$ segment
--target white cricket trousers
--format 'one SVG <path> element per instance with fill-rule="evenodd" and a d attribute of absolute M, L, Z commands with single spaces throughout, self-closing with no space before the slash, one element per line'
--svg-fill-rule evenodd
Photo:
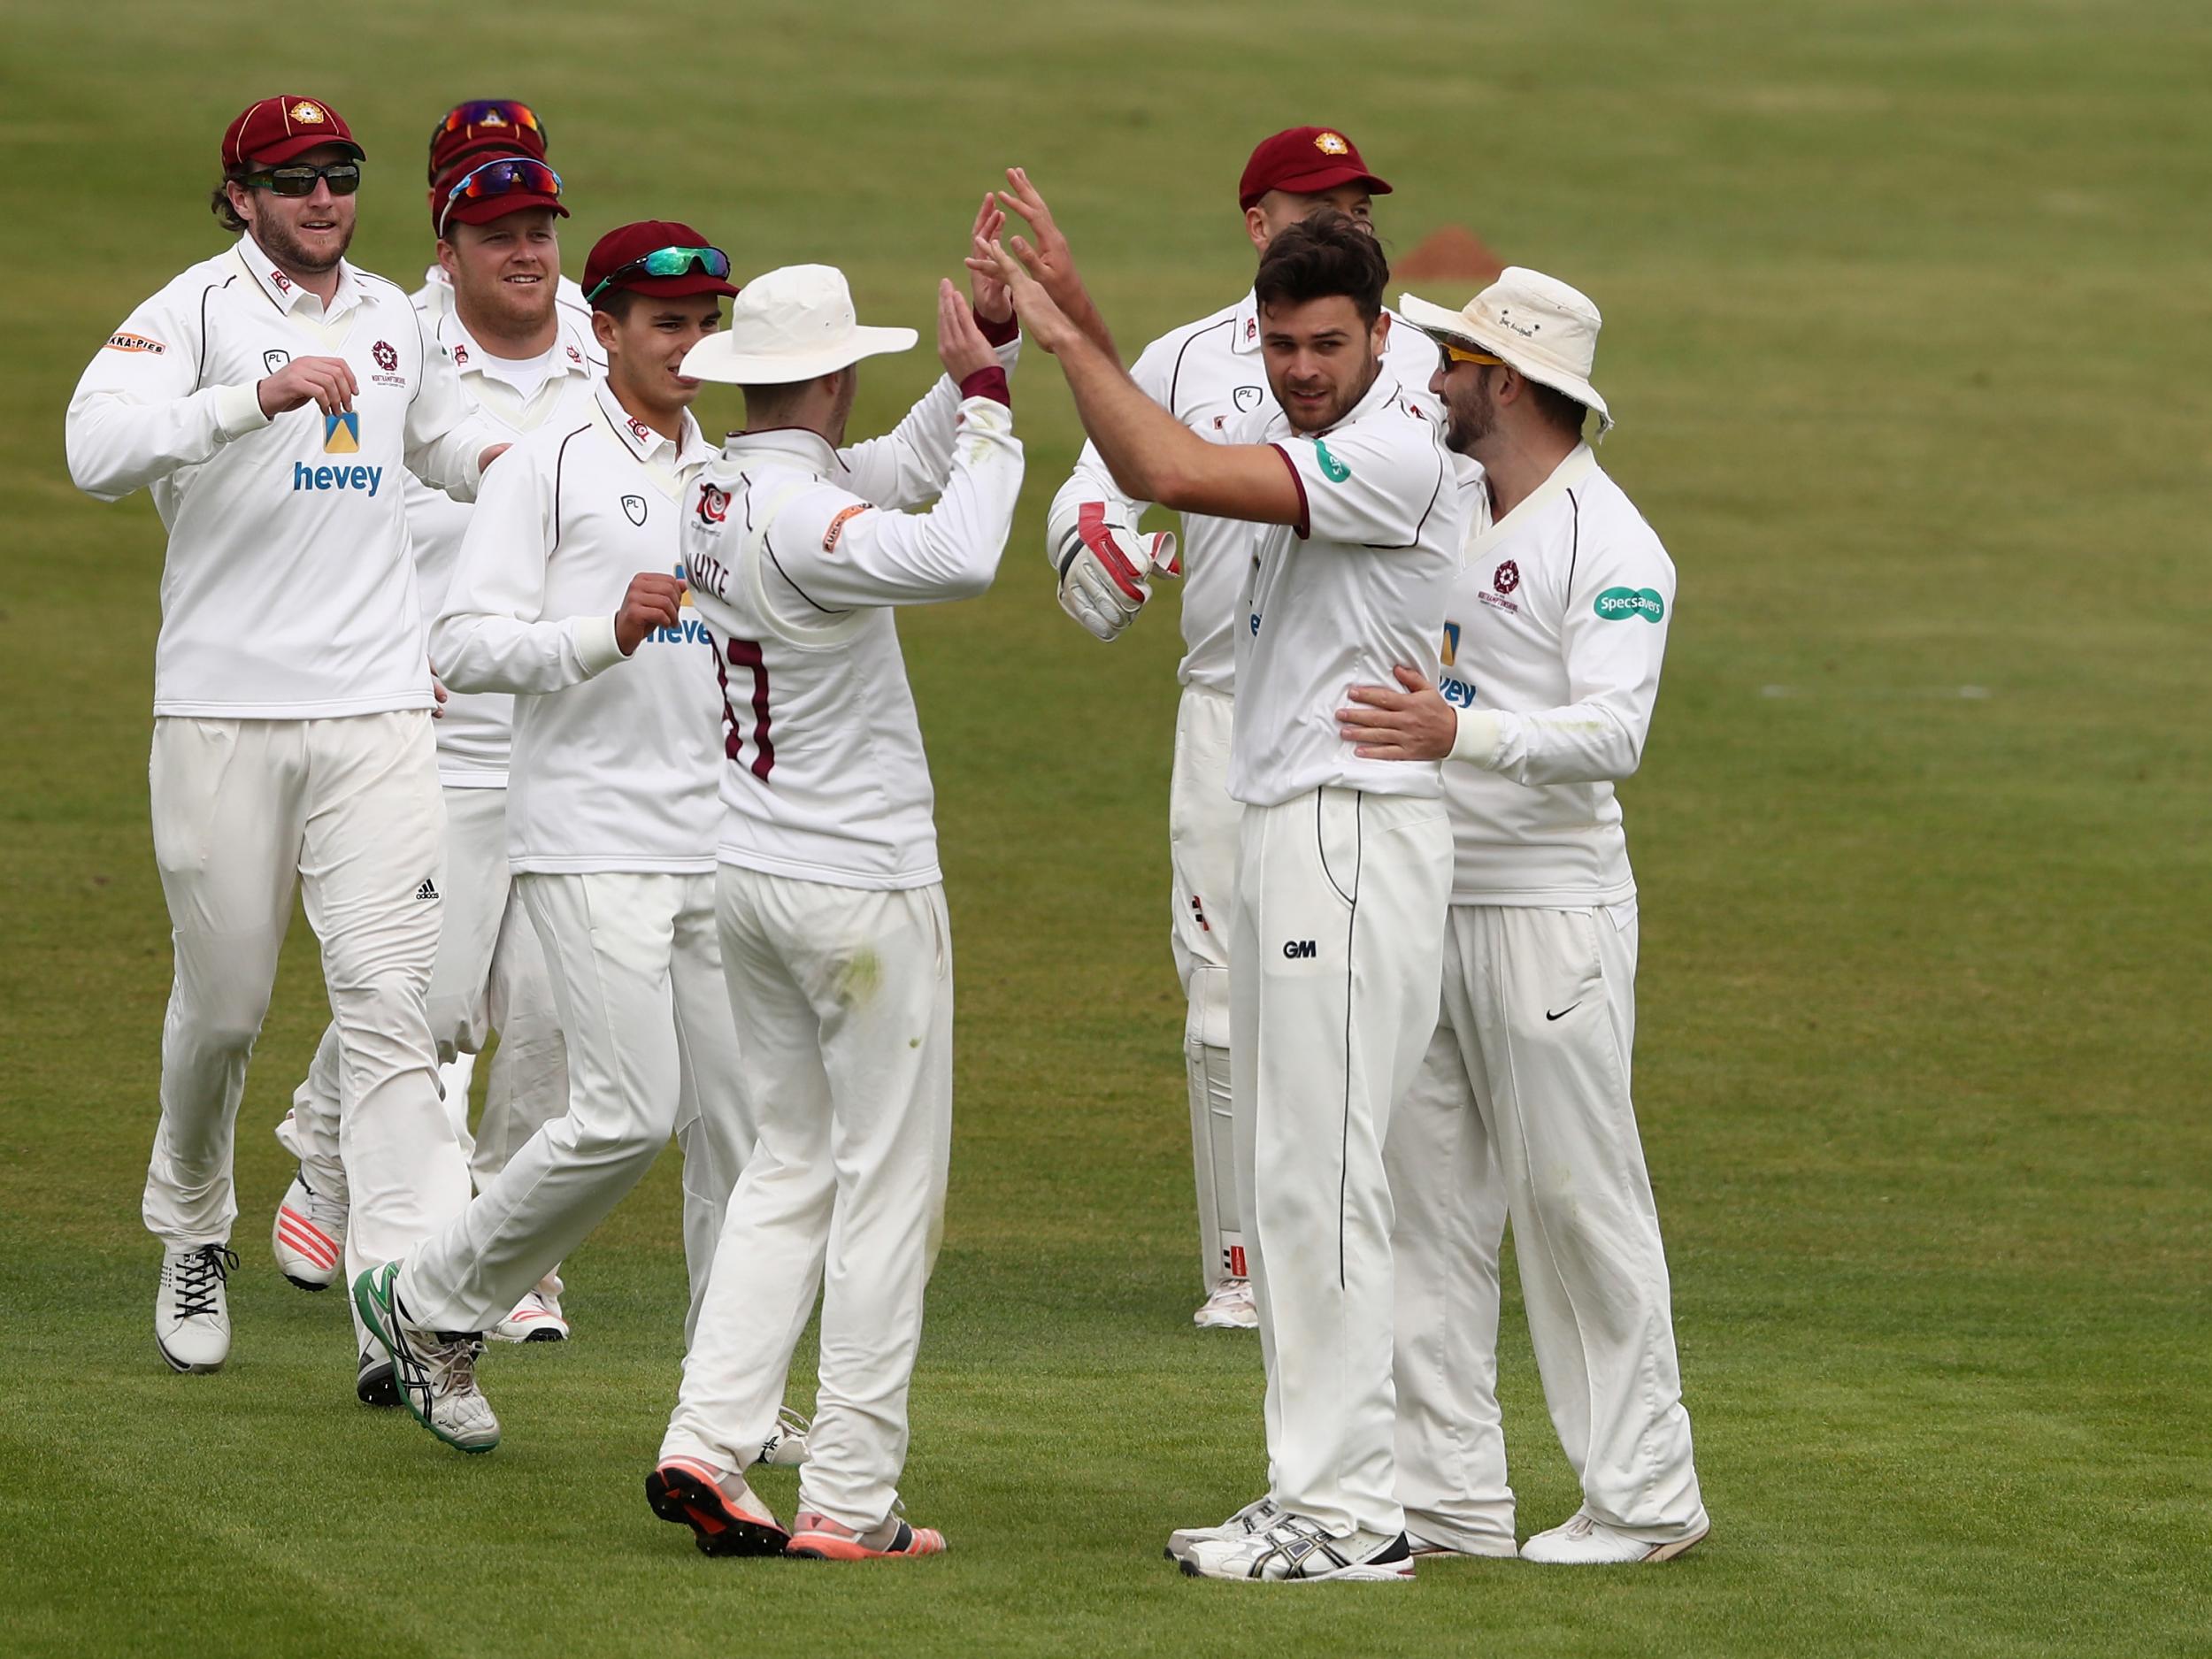
<path fill-rule="evenodd" d="M 480 1332 L 504 1316 L 630 1193 L 674 1133 L 684 1154 L 684 1236 L 691 1292 L 687 1333 L 697 1317 L 727 1194 L 753 1144 L 754 1131 L 740 1085 L 739 1049 L 715 927 L 712 875 L 610 872 L 572 874 L 518 873 L 514 880 L 543 949 L 565 1044 L 569 1077 L 567 1108 L 531 1135 L 452 1225 L 406 1256 L 397 1287 L 409 1317 L 438 1331 Z"/>
<path fill-rule="evenodd" d="M 1249 1133 L 1239 1134 L 1239 1156 L 1250 1156 L 1253 1275 L 1266 1370 L 1266 1433 L 1274 1502 L 1341 1536 L 1356 1530 L 1392 1536 L 1403 1528 L 1394 1471 L 1392 1199 L 1382 1156 L 1394 1104 L 1415 1077 L 1436 1016 L 1451 864 L 1450 833 L 1441 802 L 1325 787 L 1276 806 L 1244 808 L 1231 953 L 1235 1080 L 1240 1125 L 1249 1101 Z"/>
<path fill-rule="evenodd" d="M 1246 1223 L 1237 1188 L 1234 1149 L 1229 964 L 1240 806 L 1228 793 L 1229 756 L 1234 714 L 1233 696 L 1195 685 L 1184 687 L 1178 711 L 1170 794 L 1171 950 L 1187 1001 L 1185 1051 L 1203 1281 L 1210 1292 L 1226 1278 L 1248 1276 Z"/>
<path fill-rule="evenodd" d="M 1386 1153 L 1396 1211 L 1399 1492 L 1417 1532 L 1486 1554 L 1514 1533 L 1495 1388 L 1500 1245 L 1509 1209 L 1532 1339 L 1549 1412 L 1591 1516 L 1638 1539 L 1668 1543 L 1706 1529 L 1671 1324 L 1670 1279 L 1630 1094 L 1638 921 L 1634 902 L 1581 910 L 1455 904 L 1449 912 L 1440 1019 L 1417 1079 L 1392 1125 Z"/>
<path fill-rule="evenodd" d="M 503 787 L 442 787 L 447 822 L 442 926 L 427 994 L 427 1012 L 441 1064 L 480 1052 L 494 1030 L 500 1039 L 489 1071 L 485 1107 L 473 1138 L 469 1134 L 465 1094 L 446 1100 L 477 1189 L 481 1190 L 537 1128 L 565 1110 L 568 1081 L 565 1048 L 541 946 L 511 887 L 506 841 Z M 340 1059 L 337 1027 L 326 1031 L 276 1137 L 300 1162 L 315 1192 L 344 1201 L 348 1189 L 338 1153 L 337 1083 Z"/>
<path fill-rule="evenodd" d="M 793 1351 L 821 1289 L 818 1387 L 797 1506 L 867 1531 L 891 1515 L 908 1447 L 907 1395 L 921 1331 L 925 1290 L 941 1240 L 951 1128 L 953 989 L 949 926 L 941 886 L 881 892 L 794 879 L 726 865 L 721 869 L 719 919 L 732 1004 L 745 1010 L 748 1089 L 757 1103 L 760 1142 L 732 1195 L 715 1270 L 661 1452 L 744 1470 L 774 1430 Z"/>
<path fill-rule="evenodd" d="M 468 1174 L 441 1099 L 425 999 L 441 927 L 443 819 L 428 712 L 408 710 L 312 720 L 156 718 L 150 772 L 154 847 L 173 929 L 175 975 L 164 1028 L 160 1117 L 142 1206 L 146 1226 L 175 1248 L 227 1241 L 236 1213 L 232 1167 L 234 1122 L 251 1049 L 265 1012 L 296 886 L 319 941 L 326 989 L 343 1049 L 338 1076 L 340 1156 L 351 1175 L 352 1207 L 346 1243 L 348 1275 L 410 1249 L 458 1214 L 468 1197 Z"/>

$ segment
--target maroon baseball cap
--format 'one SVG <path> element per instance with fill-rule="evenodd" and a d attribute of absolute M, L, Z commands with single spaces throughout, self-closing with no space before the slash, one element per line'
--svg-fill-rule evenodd
<path fill-rule="evenodd" d="M 365 155 L 338 113 L 319 99 L 295 95 L 265 97 L 248 106 L 227 127 L 223 139 L 222 161 L 226 170 L 251 164 L 279 165 L 319 146 L 335 144 L 349 150 L 357 159 Z"/>
<path fill-rule="evenodd" d="M 564 218 L 570 212 L 559 201 L 560 178 L 542 159 L 529 156 L 485 152 L 467 157 L 436 180 L 428 196 L 434 233 L 442 237 L 449 223 L 486 224 L 513 213 L 534 209 L 549 209 Z"/>
<path fill-rule="evenodd" d="M 1361 182 L 1371 195 L 1390 194 L 1393 187 L 1367 170 L 1356 145 L 1338 130 L 1321 127 L 1300 127 L 1276 134 L 1262 142 L 1253 151 L 1240 179 L 1240 206 L 1249 210 L 1270 190 L 1279 189 L 1303 194 L 1316 194 L 1346 183 Z"/>
<path fill-rule="evenodd" d="M 478 154 L 524 156 L 541 160 L 546 159 L 548 141 L 542 121 L 528 105 L 512 99 L 476 99 L 456 105 L 443 115 L 433 132 L 429 144 L 428 180 L 434 184 L 457 162 Z"/>
<path fill-rule="evenodd" d="M 587 258 L 581 282 L 587 299 L 596 297 L 602 284 L 626 267 L 663 249 L 704 249 L 721 253 L 688 226 L 674 221 L 641 221 L 620 227 L 600 238 Z M 614 288 L 667 298 L 709 293 L 733 297 L 740 290 L 725 278 L 710 274 L 699 262 L 678 275 L 655 276 L 641 269 L 626 273 L 611 285 Z M 726 254 L 720 256 L 727 270 Z"/>

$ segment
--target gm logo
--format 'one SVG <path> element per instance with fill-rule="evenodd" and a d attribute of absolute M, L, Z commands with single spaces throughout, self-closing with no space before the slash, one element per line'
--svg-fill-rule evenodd
<path fill-rule="evenodd" d="M 1317 942 L 1311 940 L 1286 941 L 1283 948 L 1283 956 L 1287 959 L 1312 959 L 1317 956 Z"/>

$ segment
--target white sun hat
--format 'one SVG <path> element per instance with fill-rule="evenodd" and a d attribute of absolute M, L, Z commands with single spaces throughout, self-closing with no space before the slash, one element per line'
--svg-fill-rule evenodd
<path fill-rule="evenodd" d="M 911 349 L 919 338 L 914 328 L 859 326 L 845 275 L 833 266 L 802 265 L 774 269 L 748 282 L 732 303 L 728 326 L 702 341 L 687 353 L 680 370 L 686 377 L 743 385 L 787 384 L 822 376 L 871 356 Z"/>
<path fill-rule="evenodd" d="M 1406 294 L 1401 296 L 1397 311 L 1407 321 L 1438 341 L 1478 348 L 1497 357 L 1531 380 L 1563 393 L 1598 412 L 1601 435 L 1614 424 L 1606 403 L 1589 380 L 1602 318 L 1593 302 L 1574 288 L 1533 270 L 1512 265 L 1457 311 Z"/>

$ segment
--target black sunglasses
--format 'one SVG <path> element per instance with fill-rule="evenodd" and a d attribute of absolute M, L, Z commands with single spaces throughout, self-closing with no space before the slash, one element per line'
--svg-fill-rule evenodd
<path fill-rule="evenodd" d="M 361 165 L 357 159 L 326 165 L 290 165 L 249 174 L 240 181 L 249 188 L 265 189 L 282 197 L 305 197 L 313 194 L 319 181 L 326 183 L 334 196 L 349 196 L 357 190 L 361 178 Z"/>

